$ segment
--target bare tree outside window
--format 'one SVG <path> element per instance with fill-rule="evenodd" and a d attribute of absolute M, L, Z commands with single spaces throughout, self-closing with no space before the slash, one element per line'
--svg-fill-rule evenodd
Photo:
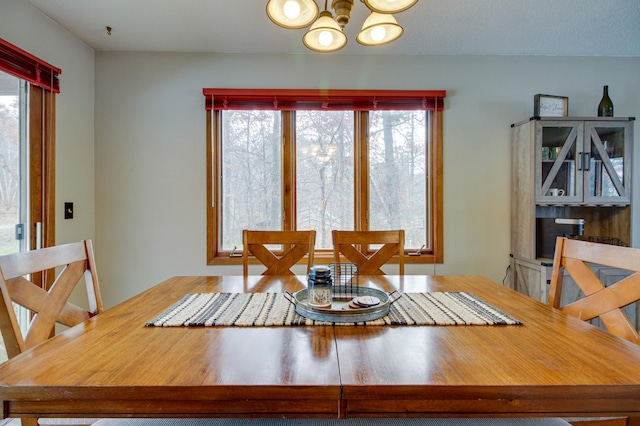
<path fill-rule="evenodd" d="M 296 115 L 296 154 L 297 168 L 296 184 L 297 192 L 297 229 L 316 229 L 316 249 L 329 249 L 332 245 L 331 230 L 336 229 L 353 229 L 354 217 L 354 119 L 352 111 L 298 111 Z"/>
<path fill-rule="evenodd" d="M 20 194 L 20 116 L 19 101 L 20 79 L 4 73 L 0 73 L 0 122 L 0 254 L 8 254 L 20 251 L 19 242 L 15 238 L 15 224 L 19 222 Z"/>
<path fill-rule="evenodd" d="M 229 250 L 242 245 L 241 236 L 242 229 L 282 230 L 281 117 L 278 111 L 223 111 L 222 177 L 223 249 Z M 422 111 L 370 111 L 369 116 L 369 229 L 405 229 L 407 246 L 413 248 L 428 246 L 426 224 L 428 176 L 426 114 Z M 331 249 L 331 229 L 354 229 L 354 111 L 297 111 L 295 116 L 296 166 L 296 229 L 313 229 L 317 231 L 316 249 Z"/>
<path fill-rule="evenodd" d="M 267 230 L 282 230 L 282 212 L 281 191 L 282 185 L 281 142 L 281 124 L 280 111 L 254 111 L 224 111 L 222 125 L 222 226 L 221 233 L 223 250 L 230 250 L 242 247 L 242 229 Z"/>
<path fill-rule="evenodd" d="M 369 182 L 370 186 L 369 205 L 369 226 L 371 230 L 405 229 L 405 247 L 419 248 L 422 246 L 431 247 L 426 228 L 427 194 L 427 182 L 429 175 L 427 156 L 427 139 L 426 116 L 423 111 L 372 111 L 369 115 Z"/>

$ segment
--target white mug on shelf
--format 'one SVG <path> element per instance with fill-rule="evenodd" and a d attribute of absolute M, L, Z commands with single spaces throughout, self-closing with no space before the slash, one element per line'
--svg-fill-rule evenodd
<path fill-rule="evenodd" d="M 563 196 L 565 193 L 564 189 L 552 188 L 550 190 L 549 188 L 548 195 L 551 196 Z"/>

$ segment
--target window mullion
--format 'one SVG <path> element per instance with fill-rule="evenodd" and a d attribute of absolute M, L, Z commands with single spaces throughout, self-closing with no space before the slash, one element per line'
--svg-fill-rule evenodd
<path fill-rule="evenodd" d="M 296 215 L 297 211 L 296 206 L 296 154 L 295 131 L 295 111 L 282 111 L 282 186 L 283 230 L 296 230 L 297 226 Z"/>
<path fill-rule="evenodd" d="M 354 138 L 354 224 L 354 230 L 369 230 L 369 155 L 368 150 L 369 146 L 368 141 L 369 131 L 367 111 L 354 112 L 355 116 L 354 118 L 355 124 L 354 129 L 355 133 Z"/>
<path fill-rule="evenodd" d="M 431 189 L 430 204 L 431 211 L 429 225 L 430 224 L 432 263 L 443 262 L 443 207 L 442 203 L 443 197 L 443 149 L 442 130 L 443 120 L 441 111 L 430 111 L 428 114 L 429 119 L 430 145 L 428 151 L 430 155 L 431 169 L 429 185 Z"/>

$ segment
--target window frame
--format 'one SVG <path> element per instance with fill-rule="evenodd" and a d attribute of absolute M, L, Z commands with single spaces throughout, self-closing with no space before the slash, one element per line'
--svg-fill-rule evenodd
<path fill-rule="evenodd" d="M 427 249 L 405 248 L 405 263 L 435 264 L 443 262 L 443 192 L 442 188 L 443 166 L 442 158 L 443 148 L 442 128 L 445 91 L 324 91 L 314 99 L 322 101 L 321 108 L 327 110 L 327 100 L 334 94 L 342 95 L 335 109 L 354 110 L 354 171 L 354 228 L 359 231 L 368 229 L 369 184 L 368 131 L 368 112 L 377 109 L 421 109 L 425 111 L 428 129 L 427 141 L 431 175 L 428 180 L 427 203 L 432 247 Z M 207 265 L 242 265 L 242 247 L 231 251 L 219 249 L 219 241 L 222 159 L 222 111 L 226 109 L 280 109 L 282 130 L 282 182 L 283 230 L 296 230 L 296 171 L 295 114 L 297 109 L 320 109 L 309 105 L 310 96 L 320 91 L 245 89 L 203 89 L 206 101 L 207 185 Z M 333 251 L 329 249 L 316 249 L 314 258 L 317 263 L 333 263 Z M 377 101 L 387 95 L 394 100 L 385 108 L 377 108 Z M 421 99 L 422 108 L 406 108 L 406 100 Z M 305 99 L 304 107 L 296 99 Z M 240 100 L 235 106 L 234 100 Z"/>

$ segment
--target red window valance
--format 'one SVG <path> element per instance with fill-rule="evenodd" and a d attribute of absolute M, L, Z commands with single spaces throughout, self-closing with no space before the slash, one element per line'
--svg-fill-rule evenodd
<path fill-rule="evenodd" d="M 251 109 L 274 110 L 354 110 L 358 111 L 367 110 L 443 110 L 443 102 L 447 92 L 443 90 L 331 90 L 267 89 L 226 89 L 204 88 L 203 93 L 206 99 L 206 110 L 247 110 Z"/>
<path fill-rule="evenodd" d="M 61 74 L 61 70 L 45 62 L 8 42 L 0 38 L 0 70 L 4 71 L 15 76 L 25 80 L 37 86 L 56 93 L 60 93 L 58 75 Z"/>

